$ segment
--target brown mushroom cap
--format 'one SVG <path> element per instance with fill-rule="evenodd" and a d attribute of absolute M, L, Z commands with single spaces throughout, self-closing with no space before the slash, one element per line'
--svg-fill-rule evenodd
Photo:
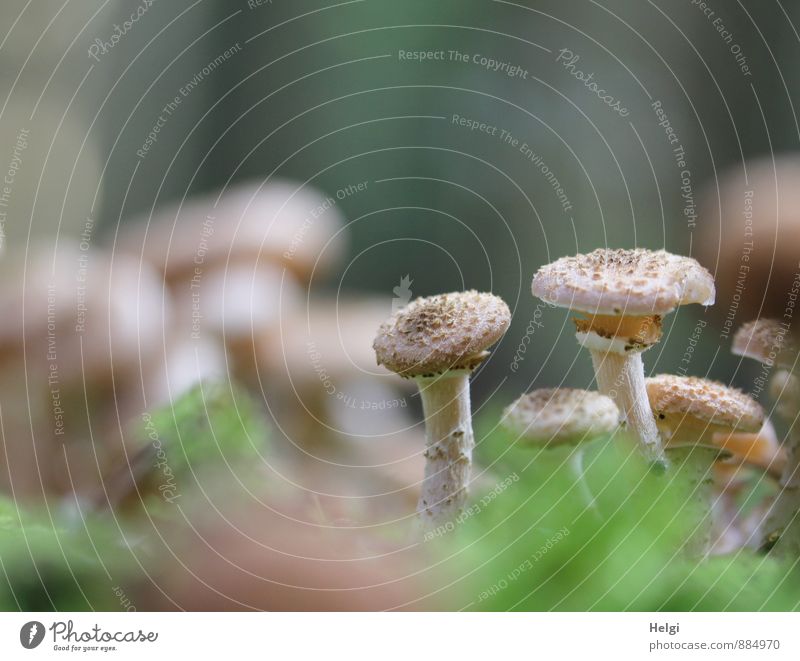
<path fill-rule="evenodd" d="M 191 277 L 197 267 L 205 271 L 217 266 L 224 267 L 231 262 L 252 266 L 258 261 L 273 262 L 286 267 L 302 280 L 309 279 L 313 272 L 326 272 L 341 259 L 344 249 L 343 218 L 333 199 L 312 188 L 288 182 L 271 180 L 266 183 L 244 183 L 229 188 L 220 196 L 216 193 L 190 198 L 181 203 L 158 208 L 152 215 L 126 224 L 117 241 L 118 248 L 148 261 L 163 272 L 169 280 Z"/>
<path fill-rule="evenodd" d="M 742 325 L 736 332 L 734 336 L 731 351 L 736 355 L 747 357 L 763 363 L 774 362 L 780 365 L 790 367 L 796 363 L 798 356 L 798 347 L 788 330 L 780 321 L 773 319 L 759 319 Z"/>
<path fill-rule="evenodd" d="M 158 351 L 161 344 L 166 314 L 170 313 L 171 301 L 166 297 L 160 277 L 149 265 L 122 254 L 112 255 L 96 249 L 82 250 L 77 243 L 61 242 L 56 251 L 48 246 L 35 247 L 16 261 L 4 266 L 4 287 L 0 294 L 0 308 L 10 311 L 0 329 L 0 351 L 27 356 L 36 373 L 44 365 L 43 377 L 55 362 L 62 380 L 109 376 L 112 370 L 138 369 L 140 361 Z M 56 358 L 47 358 L 51 351 Z"/>
<path fill-rule="evenodd" d="M 502 425 L 528 444 L 547 445 L 576 444 L 612 432 L 619 425 L 619 411 L 612 399 L 597 392 L 567 388 L 554 388 L 550 389 L 539 389 L 523 395 L 504 410 Z"/>
<path fill-rule="evenodd" d="M 380 326 L 373 344 L 378 364 L 405 377 L 432 376 L 451 370 L 472 369 L 484 359 L 486 349 L 501 338 L 510 324 L 510 312 L 506 303 L 496 295 L 471 290 L 419 298 L 396 312 Z"/>
<path fill-rule="evenodd" d="M 765 416 L 762 408 L 754 399 L 742 392 L 718 382 L 696 377 L 687 377 L 663 374 L 645 380 L 649 399 L 654 413 L 659 422 L 671 428 L 672 432 L 677 432 L 678 427 L 713 433 L 723 430 L 750 432 L 758 432 L 763 425 Z"/>
<path fill-rule="evenodd" d="M 735 308 L 743 318 L 783 316 L 790 293 L 797 290 L 799 274 L 797 248 L 800 232 L 800 154 L 796 152 L 778 156 L 774 154 L 740 163 L 724 172 L 698 197 L 699 213 L 704 222 L 698 224 L 698 237 L 694 242 L 699 260 L 714 273 L 719 284 L 717 314 L 725 317 Z"/>
<path fill-rule="evenodd" d="M 606 315 L 664 315 L 683 304 L 696 303 L 709 306 L 714 303 L 715 292 L 713 276 L 692 258 L 673 255 L 662 250 L 654 251 L 643 249 L 598 249 L 590 253 L 562 258 L 540 268 L 533 278 L 532 289 L 534 296 L 554 305 L 584 312 Z"/>

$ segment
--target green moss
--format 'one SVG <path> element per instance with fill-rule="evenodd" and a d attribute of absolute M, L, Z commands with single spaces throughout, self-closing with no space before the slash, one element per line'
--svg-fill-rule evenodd
<path fill-rule="evenodd" d="M 489 437 L 479 437 L 478 455 L 484 466 L 491 466 L 498 484 L 510 474 L 519 478 L 472 516 L 467 517 L 458 531 L 441 539 L 440 550 L 455 559 L 471 609 L 479 610 L 781 610 L 798 609 L 799 574 L 774 559 L 743 550 L 732 556 L 700 560 L 687 557 L 681 546 L 694 524 L 684 485 L 673 471 L 658 475 L 644 464 L 626 439 L 599 440 L 585 449 L 585 480 L 595 500 L 591 508 L 581 495 L 568 463 L 569 450 L 565 448 L 542 451 L 514 447 L 502 431 L 492 431 Z"/>

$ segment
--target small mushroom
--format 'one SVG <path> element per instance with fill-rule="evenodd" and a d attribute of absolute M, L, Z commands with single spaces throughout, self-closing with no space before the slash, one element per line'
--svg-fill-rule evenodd
<path fill-rule="evenodd" d="M 566 388 L 539 389 L 523 395 L 505 409 L 501 424 L 510 432 L 517 435 L 522 444 L 546 448 L 565 445 L 575 446 L 570 456 L 571 465 L 587 503 L 592 504 L 594 499 L 583 478 L 583 444 L 613 432 L 619 424 L 619 411 L 612 399 L 596 392 Z"/>
<path fill-rule="evenodd" d="M 419 298 L 397 311 L 381 325 L 373 344 L 378 364 L 404 377 L 415 379 L 419 387 L 426 424 L 426 461 L 425 474 L 417 510 L 424 528 L 434 527 L 455 519 L 462 509 L 467 495 L 474 441 L 471 420 L 469 375 L 488 355 L 487 349 L 503 336 L 510 324 L 510 312 L 505 302 L 492 294 L 466 291 Z"/>
<path fill-rule="evenodd" d="M 713 468 L 716 461 L 727 452 L 714 444 L 714 435 L 718 433 L 743 432 L 757 433 L 764 425 L 764 411 L 756 401 L 741 391 L 707 379 L 669 375 L 659 375 L 645 380 L 648 395 L 659 431 L 664 440 L 669 458 L 686 478 L 690 492 L 688 497 L 696 502 L 699 521 L 686 545 L 688 551 L 695 555 L 705 555 L 710 548 L 711 526 L 710 519 L 714 501 Z"/>
<path fill-rule="evenodd" d="M 659 341 L 661 334 L 661 317 L 680 305 L 692 303 L 710 305 L 714 303 L 715 290 L 712 276 L 693 259 L 674 255 L 663 251 L 598 249 L 591 253 L 562 258 L 539 269 L 532 281 L 532 294 L 551 304 L 583 313 L 586 317 L 575 319 L 578 342 L 591 353 L 599 391 L 614 400 L 628 426 L 639 442 L 643 454 L 650 460 L 664 462 L 664 455 L 645 390 L 641 352 Z"/>
<path fill-rule="evenodd" d="M 731 350 L 733 354 L 753 359 L 770 366 L 777 365 L 782 367 L 793 368 L 798 358 L 798 346 L 789 330 L 791 326 L 775 319 L 759 319 L 742 325 L 734 335 Z"/>

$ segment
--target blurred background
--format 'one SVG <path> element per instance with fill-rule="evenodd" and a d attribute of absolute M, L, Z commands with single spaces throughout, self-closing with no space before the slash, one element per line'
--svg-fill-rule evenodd
<path fill-rule="evenodd" d="M 282 521 L 309 518 L 290 514 L 294 502 L 314 508 L 322 528 L 340 520 L 377 526 L 412 515 L 422 467 L 421 408 L 413 386 L 375 366 L 371 343 L 379 322 L 416 296 L 473 288 L 501 295 L 513 310 L 511 329 L 473 379 L 473 411 L 491 421 L 519 393 L 542 386 L 592 387 L 591 361 L 577 349 L 569 315 L 531 298 L 529 281 L 538 267 L 561 256 L 603 247 L 643 247 L 694 256 L 717 276 L 718 296 L 714 308 L 686 307 L 667 318 L 663 342 L 643 356 L 648 373 L 675 372 L 717 378 L 769 400 L 755 385 L 761 366 L 730 355 L 732 332 L 757 316 L 783 315 L 800 264 L 798 76 L 800 6 L 780 2 L 490 1 L 145 0 L 7 1 L 0 12 L 0 163 L 5 179 L 0 199 L 3 254 L 0 402 L 5 453 L 0 479 L 5 495 L 49 508 L 88 503 L 111 508 L 141 496 L 137 466 L 160 466 L 162 506 L 181 491 L 158 462 L 163 438 L 174 433 L 177 448 L 190 438 L 218 449 L 223 465 L 203 474 L 193 450 L 180 451 L 184 479 L 213 511 L 232 491 L 260 512 L 267 501 Z M 219 439 L 219 424 L 241 443 L 232 454 L 258 476 L 247 479 Z M 275 485 L 268 498 L 251 490 L 249 481 Z M 224 414 L 212 425 L 208 402 L 216 398 Z M 169 412 L 155 430 L 153 412 Z"/>

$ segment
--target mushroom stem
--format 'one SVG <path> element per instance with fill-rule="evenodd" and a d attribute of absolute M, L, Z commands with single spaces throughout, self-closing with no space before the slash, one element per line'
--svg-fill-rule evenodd
<path fill-rule="evenodd" d="M 612 351 L 606 352 L 594 349 L 590 350 L 599 392 L 608 396 L 617 404 L 622 419 L 627 422 L 627 427 L 638 439 L 642 453 L 648 460 L 666 464 L 666 459 L 647 394 L 644 377 L 644 368 L 640 352 L 629 352 L 623 355 Z"/>
<path fill-rule="evenodd" d="M 417 509 L 424 529 L 431 529 L 455 519 L 462 510 L 466 499 L 471 470 L 471 463 L 474 438 L 472 427 L 469 382 L 469 370 L 453 370 L 436 377 L 420 377 L 416 379 L 419 386 L 426 424 L 426 462 L 424 479 Z"/>
<path fill-rule="evenodd" d="M 686 552 L 694 557 L 702 557 L 709 553 L 712 540 L 712 512 L 714 501 L 713 464 L 719 456 L 719 450 L 701 445 L 692 445 L 667 449 L 668 455 L 673 466 L 677 469 L 681 485 L 686 487 L 684 507 L 688 510 L 693 527 L 684 545 Z"/>
<path fill-rule="evenodd" d="M 578 488 L 581 495 L 586 502 L 588 508 L 597 513 L 597 505 L 594 497 L 584 477 L 584 453 L 583 449 L 579 447 L 572 451 L 569 459 L 570 467 L 576 479 Z"/>

